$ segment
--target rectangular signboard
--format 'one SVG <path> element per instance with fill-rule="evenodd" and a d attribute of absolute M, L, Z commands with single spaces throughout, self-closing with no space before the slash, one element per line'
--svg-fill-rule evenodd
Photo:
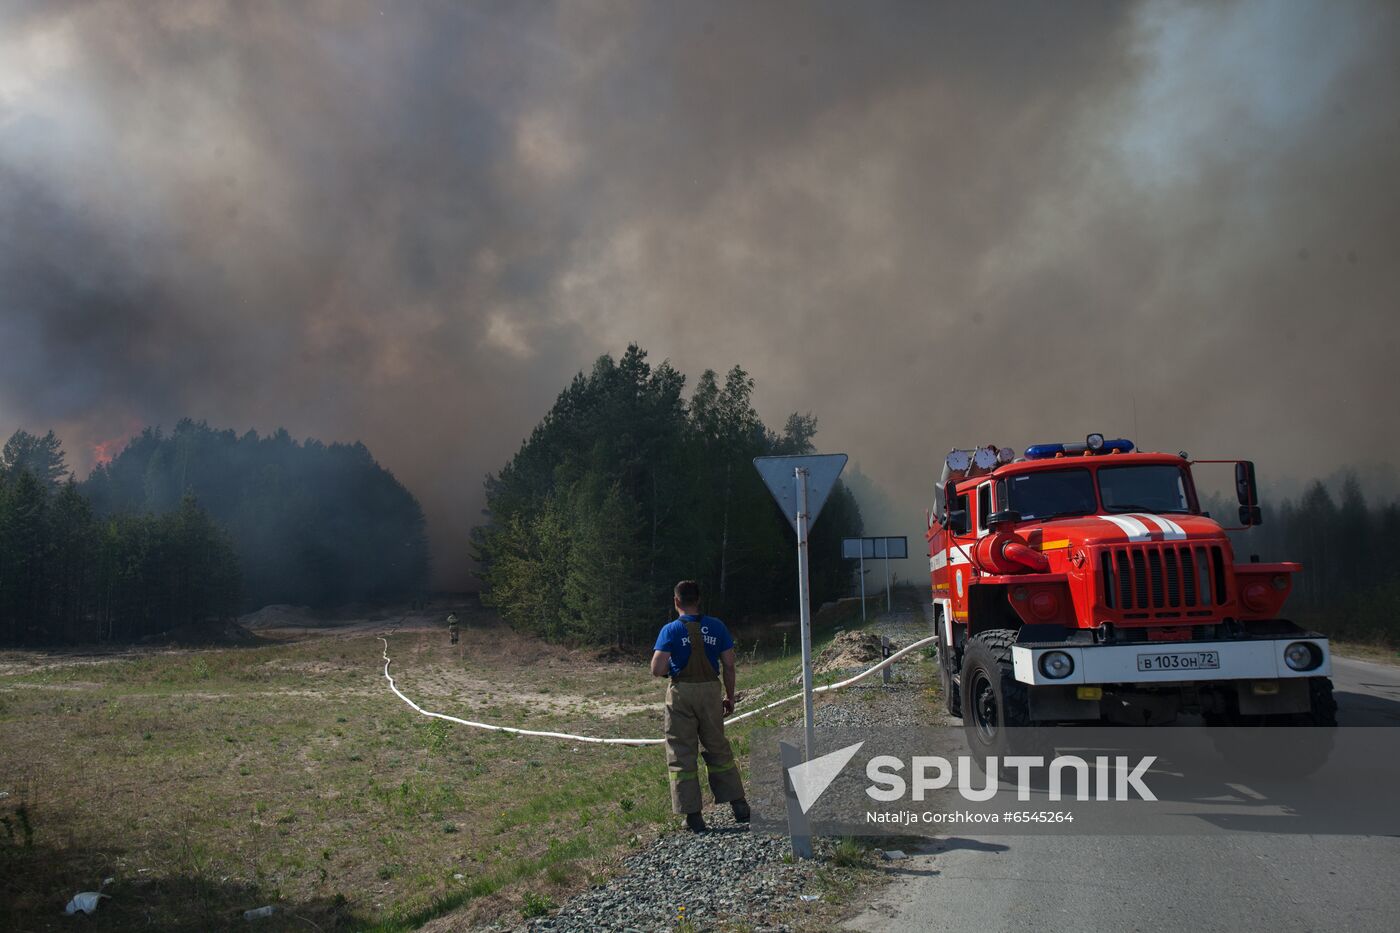
<path fill-rule="evenodd" d="M 907 559 L 907 537 L 865 537 L 863 538 L 846 538 L 842 540 L 842 558 L 847 559 L 903 559 Z"/>
<path fill-rule="evenodd" d="M 907 539 L 903 537 L 884 537 L 872 539 L 874 543 L 875 558 L 903 559 L 907 558 Z"/>

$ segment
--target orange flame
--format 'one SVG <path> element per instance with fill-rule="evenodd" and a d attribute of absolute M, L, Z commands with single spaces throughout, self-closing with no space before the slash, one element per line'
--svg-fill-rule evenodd
<path fill-rule="evenodd" d="M 111 462 L 125 438 L 116 438 L 96 443 L 93 448 L 94 462 L 95 466 L 104 466 Z"/>

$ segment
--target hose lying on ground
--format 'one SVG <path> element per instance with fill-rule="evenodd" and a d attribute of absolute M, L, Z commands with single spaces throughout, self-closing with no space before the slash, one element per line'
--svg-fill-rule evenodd
<path fill-rule="evenodd" d="M 658 745 L 665 741 L 661 738 L 603 738 L 518 728 L 473 721 L 423 709 L 399 690 L 389 672 L 391 661 L 388 651 L 387 635 L 378 635 L 384 646 L 384 676 L 394 694 L 410 707 L 422 715 L 474 728 L 515 734 L 600 744 L 635 746 Z M 868 669 L 846 680 L 813 688 L 814 694 L 845 688 L 886 667 L 913 651 L 933 643 L 935 638 L 931 636 L 910 644 Z M 801 698 L 803 694 L 799 692 L 760 707 L 725 719 L 727 725 Z"/>

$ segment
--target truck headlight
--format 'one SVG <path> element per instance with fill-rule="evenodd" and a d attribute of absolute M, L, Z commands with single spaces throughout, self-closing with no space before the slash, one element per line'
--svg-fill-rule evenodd
<path fill-rule="evenodd" d="M 1058 680 L 1069 676 L 1074 671 L 1074 662 L 1070 655 L 1062 651 L 1050 651 L 1041 656 L 1039 663 L 1041 672 L 1048 678 Z"/>
<path fill-rule="evenodd" d="M 1295 671 L 1302 672 L 1312 670 L 1320 666 L 1322 659 L 1322 653 L 1315 645 L 1305 642 L 1295 642 L 1286 647 L 1284 653 L 1284 660 L 1288 667 Z"/>

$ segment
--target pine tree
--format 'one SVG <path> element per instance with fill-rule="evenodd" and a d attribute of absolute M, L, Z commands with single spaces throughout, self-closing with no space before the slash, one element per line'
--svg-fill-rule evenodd
<path fill-rule="evenodd" d="M 605 355 L 572 379 L 509 463 L 486 481 L 487 521 L 472 532 L 487 598 L 514 626 L 583 640 L 622 643 L 649 638 L 669 610 L 671 586 L 680 578 L 697 578 L 706 592 L 706 609 L 715 614 L 768 612 L 793 606 L 794 552 L 786 519 L 779 514 L 751 463 L 756 455 L 810 452 L 817 421 L 810 415 L 792 415 L 780 435 L 766 430 L 753 405 L 754 382 L 740 366 L 732 367 L 721 383 L 714 371 L 703 372 L 687 404 L 683 398 L 684 377 L 666 362 L 653 368 L 640 348 L 632 344 L 618 362 Z M 814 596 L 818 601 L 840 592 L 839 553 L 813 554 Z M 859 511 L 853 498 L 822 520 L 836 536 L 859 527 Z M 554 591 L 556 567 L 565 567 L 561 602 L 539 594 Z M 547 553 L 547 542 L 565 542 L 554 554 Z"/>
<path fill-rule="evenodd" d="M 19 429 L 9 438 L 0 454 L 0 469 L 8 478 L 13 479 L 21 472 L 28 471 L 47 489 L 57 489 L 67 475 L 66 456 L 59 441 L 51 429 L 41 438 Z"/>

